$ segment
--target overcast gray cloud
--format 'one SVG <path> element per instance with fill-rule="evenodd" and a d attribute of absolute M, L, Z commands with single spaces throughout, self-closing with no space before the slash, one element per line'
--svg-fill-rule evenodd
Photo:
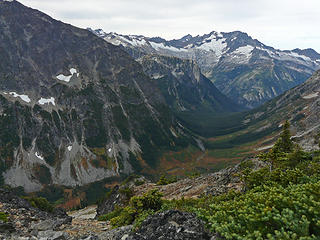
<path fill-rule="evenodd" d="M 305 48 L 311 47 L 320 52 L 320 32 L 317 28 L 320 24 L 320 0 L 306 0 L 302 1 L 296 0 L 111 0 L 41 0 L 20 0 L 23 4 L 40 10 L 59 20 L 81 27 L 101 28 L 108 32 L 116 32 L 126 34 L 140 34 L 148 36 L 160 36 L 167 39 L 178 38 L 189 33 L 193 35 L 208 33 L 213 30 L 224 32 L 238 30 L 246 32 L 253 37 L 268 45 L 282 49 Z"/>

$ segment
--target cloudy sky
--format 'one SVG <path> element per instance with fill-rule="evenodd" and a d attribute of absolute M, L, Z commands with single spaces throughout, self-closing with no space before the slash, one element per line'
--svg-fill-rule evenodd
<path fill-rule="evenodd" d="M 179 38 L 189 33 L 193 35 L 208 33 L 213 30 L 225 32 L 237 30 L 246 32 L 253 37 L 268 45 L 281 49 L 306 48 L 312 47 L 320 53 L 320 32 L 318 28 L 320 24 L 320 0 L 198 0 L 76 0 L 18 0 L 23 4 L 40 10 L 59 20 L 81 27 L 101 28 L 108 32 L 116 32 L 124 34 L 141 34 L 147 36 L 160 36 L 168 39 Z"/>

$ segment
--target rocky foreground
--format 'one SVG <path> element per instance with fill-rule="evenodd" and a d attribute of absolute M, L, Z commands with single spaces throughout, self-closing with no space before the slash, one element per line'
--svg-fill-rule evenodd
<path fill-rule="evenodd" d="M 62 209 L 56 209 L 51 213 L 46 212 L 31 206 L 28 201 L 16 196 L 7 190 L 0 189 L 0 212 L 4 213 L 7 217 L 6 221 L 0 219 L 0 239 L 47 240 L 74 240 L 78 239 L 95 240 L 105 239 L 112 240 L 136 240 L 145 239 L 152 240 L 165 239 L 189 240 L 221 239 L 206 230 L 203 222 L 197 218 L 195 214 L 174 210 L 170 210 L 150 216 L 143 222 L 139 228 L 134 231 L 131 225 L 119 228 L 112 229 L 108 222 L 97 220 L 97 216 L 103 215 L 112 211 L 116 205 L 120 206 L 123 199 L 119 189 L 130 186 L 136 195 L 140 195 L 153 188 L 158 188 L 166 199 L 193 198 L 198 197 L 203 194 L 218 195 L 233 189 L 238 191 L 242 191 L 243 185 L 236 173 L 238 172 L 242 165 L 238 164 L 237 166 L 225 169 L 215 173 L 200 176 L 192 179 L 188 178 L 164 186 L 160 186 L 146 181 L 145 183 L 139 186 L 135 186 L 131 182 L 116 188 L 108 198 L 97 206 L 92 206 L 79 210 L 67 213 Z M 254 165 L 253 168 L 258 169 L 266 165 L 259 161 L 253 160 Z"/>
<path fill-rule="evenodd" d="M 137 231 L 133 232 L 131 225 L 112 230 L 108 223 L 95 220 L 96 212 L 96 206 L 92 206 L 81 210 L 72 212 L 67 215 L 61 210 L 51 214 L 32 207 L 27 201 L 14 196 L 7 192 L 1 191 L 1 198 L 0 211 L 9 215 L 8 222 L 0 221 L 0 239 L 21 240 L 78 240 L 76 239 L 95 240 L 105 239 L 112 240 L 133 240 L 148 239 L 152 240 L 163 239 L 197 239 L 202 240 L 211 239 L 209 233 L 205 230 L 204 225 L 194 214 L 171 210 L 166 212 L 157 214 L 147 219 Z"/>

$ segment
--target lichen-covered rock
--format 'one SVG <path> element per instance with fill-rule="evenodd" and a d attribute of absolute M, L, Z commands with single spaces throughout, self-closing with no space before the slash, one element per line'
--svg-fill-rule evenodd
<path fill-rule="evenodd" d="M 132 225 L 127 225 L 129 226 L 126 226 L 111 230 L 107 232 L 103 233 L 99 235 L 98 236 L 99 239 L 104 240 L 122 240 L 129 239 L 128 237 L 131 232 L 132 228 Z"/>
<path fill-rule="evenodd" d="M 1 233 L 6 234 L 11 233 L 16 231 L 16 230 L 13 224 L 11 223 L 7 223 L 0 221 L 0 234 L 3 234 Z"/>
<path fill-rule="evenodd" d="M 119 192 L 120 187 L 119 186 L 115 186 L 111 191 L 112 191 L 110 195 L 100 203 L 98 204 L 97 211 L 97 217 L 101 216 L 102 215 L 107 214 L 111 212 L 115 209 L 115 206 L 122 206 L 125 200 L 129 200 L 124 195 Z"/>
<path fill-rule="evenodd" d="M 130 234 L 125 240 L 140 240 L 144 239 L 153 240 L 157 240 L 161 239 L 166 240 L 209 240 L 211 237 L 204 227 L 204 223 L 200 220 L 192 213 L 181 212 L 176 210 L 170 210 L 165 212 L 156 214 L 147 218 L 142 224 L 140 228 L 135 232 Z"/>
<path fill-rule="evenodd" d="M 4 212 L 8 217 L 8 223 L 0 223 L 0 239 L 4 238 L 5 239 L 17 239 L 21 238 L 30 239 L 62 239 L 68 239 L 67 233 L 61 232 L 60 228 L 71 223 L 72 218 L 66 214 L 65 210 L 59 209 L 50 213 L 46 212 L 34 207 L 32 207 L 28 201 L 17 196 L 9 190 L 4 189 L 0 189 L 0 212 Z"/>

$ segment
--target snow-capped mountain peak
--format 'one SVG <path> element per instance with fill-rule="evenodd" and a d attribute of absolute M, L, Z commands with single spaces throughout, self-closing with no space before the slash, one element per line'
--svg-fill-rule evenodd
<path fill-rule="evenodd" d="M 94 31 L 94 33 L 103 38 L 110 43 L 122 47 L 135 58 L 140 58 L 145 55 L 152 54 L 157 54 L 177 57 L 184 59 L 191 59 L 195 60 L 201 69 L 202 73 L 214 82 L 217 87 L 226 95 L 239 103 L 251 107 L 258 105 L 271 98 L 306 80 L 316 70 L 320 69 L 320 54 L 312 49 L 298 49 L 282 51 L 266 45 L 257 40 L 252 38 L 248 34 L 239 31 L 229 32 L 219 32 L 213 31 L 208 34 L 193 36 L 189 34 L 179 39 L 168 40 L 158 37 L 151 38 L 142 36 L 128 35 L 123 35 L 115 33 L 104 33 L 103 35 L 101 30 Z M 255 90 L 247 90 L 252 88 Z M 270 82 L 271 79 L 275 80 Z"/>

